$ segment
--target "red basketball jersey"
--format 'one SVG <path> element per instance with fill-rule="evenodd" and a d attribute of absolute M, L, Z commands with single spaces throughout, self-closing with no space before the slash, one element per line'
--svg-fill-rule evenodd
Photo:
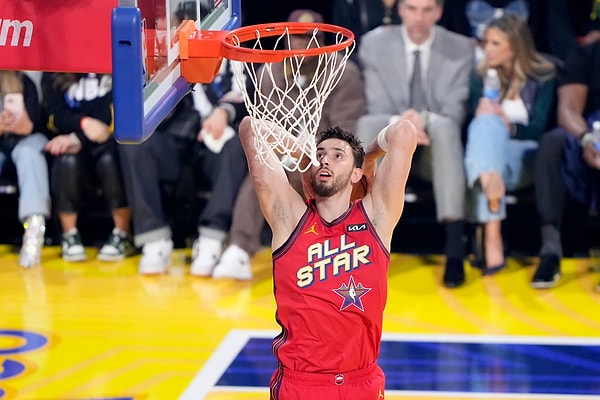
<path fill-rule="evenodd" d="M 283 331 L 273 340 L 273 352 L 283 367 L 299 372 L 340 373 L 366 368 L 377 361 L 380 347 L 383 314 L 387 297 L 387 276 L 390 254 L 382 243 L 366 213 L 361 200 L 353 202 L 348 211 L 335 220 L 329 223 L 321 219 L 316 210 L 314 200 L 311 200 L 305 213 L 287 242 L 273 252 L 274 293 L 277 306 L 276 318 Z"/>

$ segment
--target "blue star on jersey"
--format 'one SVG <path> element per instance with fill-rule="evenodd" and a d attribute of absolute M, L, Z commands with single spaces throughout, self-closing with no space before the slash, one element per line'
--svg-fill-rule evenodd
<path fill-rule="evenodd" d="M 363 296 L 371 290 L 371 288 L 366 288 L 360 283 L 356 286 L 353 276 L 351 276 L 348 284 L 344 283 L 337 289 L 332 289 L 333 291 L 344 299 L 343 303 L 340 308 L 340 312 L 352 305 L 364 312 L 364 308 L 361 299 L 362 295 Z"/>

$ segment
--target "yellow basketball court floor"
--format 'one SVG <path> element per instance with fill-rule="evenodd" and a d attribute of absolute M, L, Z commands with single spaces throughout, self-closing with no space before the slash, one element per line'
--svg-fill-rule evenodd
<path fill-rule="evenodd" d="M 87 248 L 90 261 L 79 263 L 62 262 L 57 247 L 44 248 L 43 266 L 29 270 L 18 267 L 16 249 L 0 245 L 0 400 L 37 400 L 130 399 L 134 400 L 205 399 L 268 399 L 268 378 L 275 364 L 270 353 L 270 339 L 279 331 L 274 319 L 275 306 L 272 294 L 270 250 L 265 248 L 252 261 L 254 278 L 247 282 L 196 278 L 189 275 L 189 250 L 176 251 L 168 275 L 149 277 L 137 275 L 138 255 L 118 264 L 95 261 L 96 249 Z M 550 290 L 534 290 L 528 285 L 537 260 L 509 260 L 508 268 L 495 276 L 485 277 L 467 265 L 467 285 L 453 291 L 442 287 L 443 257 L 393 254 L 389 275 L 389 296 L 385 317 L 381 361 L 387 377 L 386 399 L 515 399 L 600 399 L 600 293 L 593 291 L 600 275 L 591 271 L 588 259 L 568 259 L 563 262 L 563 277 L 558 286 Z"/>

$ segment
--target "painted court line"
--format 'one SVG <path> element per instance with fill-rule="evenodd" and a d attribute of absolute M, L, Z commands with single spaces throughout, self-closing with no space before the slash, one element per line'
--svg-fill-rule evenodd
<path fill-rule="evenodd" d="M 268 393 L 269 387 L 227 386 L 215 386 L 219 380 L 246 345 L 250 339 L 271 339 L 277 335 L 279 331 L 257 330 L 232 330 L 223 340 L 206 364 L 194 378 L 179 400 L 196 400 L 204 398 L 210 391 L 222 392 Z M 383 333 L 382 341 L 393 342 L 419 342 L 512 344 L 591 346 L 600 346 L 600 338 L 582 337 L 521 336 L 481 335 L 470 335 L 410 334 Z M 386 395 L 400 397 L 404 396 L 438 398 L 469 398 L 536 399 L 569 400 L 598 399 L 598 395 L 583 395 L 515 393 L 452 392 L 436 391 L 416 391 L 386 390 Z"/>

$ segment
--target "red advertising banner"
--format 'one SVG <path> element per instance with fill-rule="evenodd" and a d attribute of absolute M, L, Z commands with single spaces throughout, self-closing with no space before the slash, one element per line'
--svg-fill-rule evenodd
<path fill-rule="evenodd" d="M 0 0 L 0 69 L 70 72 L 89 72 L 108 73 L 112 72 L 111 55 L 111 17 L 113 8 L 118 5 L 118 0 Z"/>

